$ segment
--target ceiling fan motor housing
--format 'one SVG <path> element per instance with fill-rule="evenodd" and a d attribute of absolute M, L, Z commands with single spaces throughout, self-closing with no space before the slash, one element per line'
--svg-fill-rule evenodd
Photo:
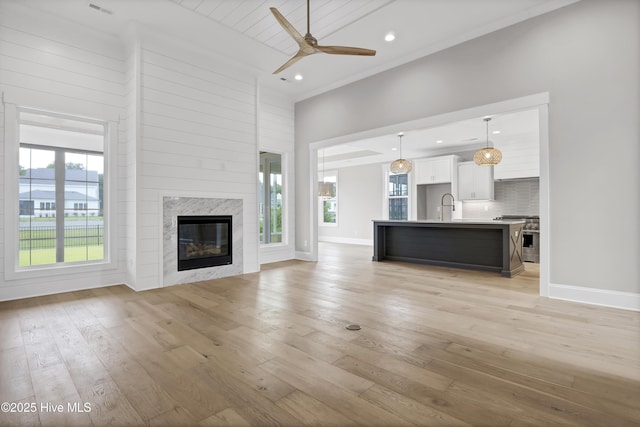
<path fill-rule="evenodd" d="M 315 46 L 318 44 L 317 39 L 314 37 L 309 33 L 307 33 L 304 37 L 305 41 L 307 41 L 310 45 Z"/>

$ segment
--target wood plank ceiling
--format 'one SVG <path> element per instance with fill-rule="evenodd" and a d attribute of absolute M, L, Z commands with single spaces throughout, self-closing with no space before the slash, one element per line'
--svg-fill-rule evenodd
<path fill-rule="evenodd" d="M 300 0 L 169 0 L 181 6 L 238 32 L 285 54 L 290 55 L 297 51 L 297 45 L 282 29 L 268 9 L 275 6 L 303 36 L 306 32 L 306 1 Z M 311 12 L 311 33 L 320 41 L 324 38 L 382 8 L 396 0 L 315 0 L 310 2 Z"/>

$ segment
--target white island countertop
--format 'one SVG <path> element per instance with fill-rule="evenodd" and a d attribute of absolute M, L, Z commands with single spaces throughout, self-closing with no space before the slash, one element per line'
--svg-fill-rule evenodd
<path fill-rule="evenodd" d="M 433 219 L 435 220 L 410 220 L 412 221 L 404 220 L 372 220 L 375 222 L 382 223 L 386 222 L 391 223 L 423 224 L 459 224 L 482 225 L 487 224 L 502 225 L 506 225 L 524 223 L 524 220 L 509 219 L 505 220 L 479 219 L 461 219 L 447 220 L 443 221 Z"/>

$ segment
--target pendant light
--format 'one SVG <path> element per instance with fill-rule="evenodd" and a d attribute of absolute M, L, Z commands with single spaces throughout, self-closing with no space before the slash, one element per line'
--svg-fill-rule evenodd
<path fill-rule="evenodd" d="M 399 158 L 395 160 L 391 163 L 390 168 L 391 172 L 395 174 L 404 174 L 409 173 L 412 169 L 412 161 L 408 160 L 402 158 L 402 138 L 404 135 L 401 131 L 398 135 L 400 141 L 399 144 L 399 148 L 400 154 Z"/>
<path fill-rule="evenodd" d="M 488 117 L 483 119 L 486 123 L 486 133 L 487 147 L 479 150 L 475 152 L 474 157 L 474 162 L 479 165 L 484 166 L 491 166 L 499 164 L 502 159 L 502 155 L 501 151 L 493 147 L 489 147 L 489 121 L 492 119 Z"/>
<path fill-rule="evenodd" d="M 331 198 L 335 197 L 335 188 L 334 183 L 330 182 L 325 182 L 324 169 L 324 150 L 322 150 L 322 181 L 318 181 L 318 196 L 322 198 Z"/>

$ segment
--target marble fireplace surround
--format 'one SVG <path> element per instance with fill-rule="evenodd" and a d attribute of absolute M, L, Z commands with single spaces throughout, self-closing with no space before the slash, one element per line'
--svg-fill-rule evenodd
<path fill-rule="evenodd" d="M 243 199 L 235 199 L 204 198 L 188 197 L 163 197 L 163 286 L 168 286 L 218 278 L 243 274 L 243 229 L 242 225 L 243 211 Z M 177 216 L 197 216 L 220 215 L 232 215 L 232 264 L 198 269 L 181 271 L 177 271 Z"/>

